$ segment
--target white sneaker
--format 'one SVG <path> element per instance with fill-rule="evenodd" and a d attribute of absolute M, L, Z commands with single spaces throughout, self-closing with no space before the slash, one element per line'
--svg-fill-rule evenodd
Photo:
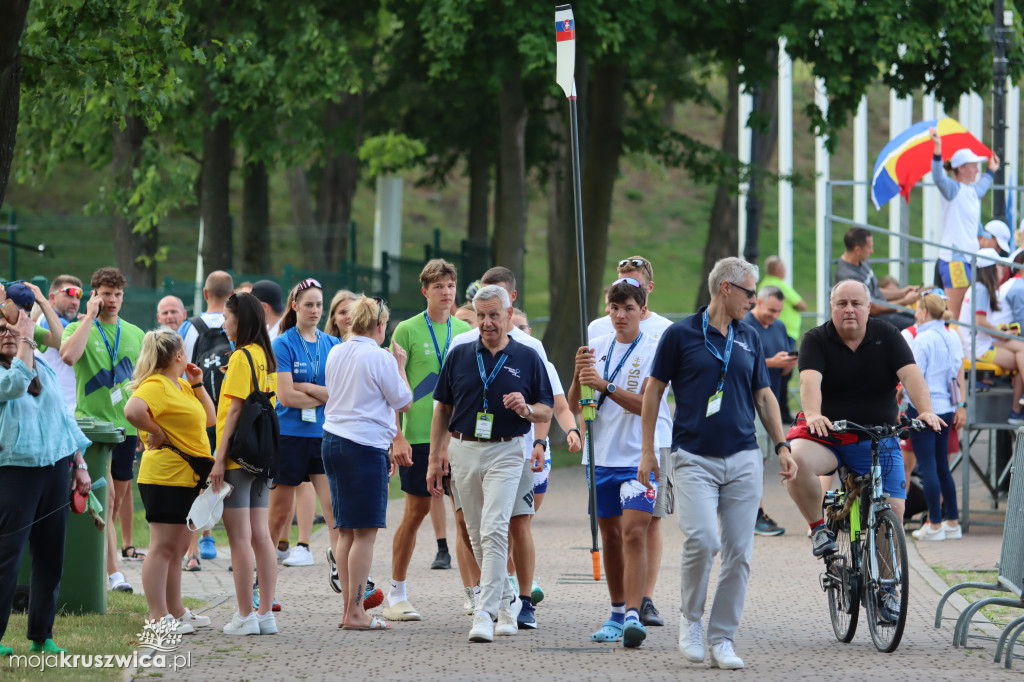
<path fill-rule="evenodd" d="M 711 648 L 711 667 L 717 667 L 723 669 L 742 669 L 744 666 L 744 661 L 735 654 L 731 640 L 724 639 Z"/>
<path fill-rule="evenodd" d="M 263 635 L 277 634 L 278 630 L 275 617 L 272 611 L 269 611 L 265 614 L 257 614 L 258 627 L 259 631 L 258 634 Z"/>
<path fill-rule="evenodd" d="M 286 559 L 283 560 L 283 565 L 291 567 L 310 566 L 314 565 L 314 560 L 311 552 L 307 547 L 300 545 L 296 545 L 291 551 Z"/>
<path fill-rule="evenodd" d="M 284 562 L 284 560 L 288 558 L 291 550 L 282 550 L 278 548 L 276 549 L 277 557 L 277 563 L 280 564 Z"/>
<path fill-rule="evenodd" d="M 510 636 L 515 635 L 518 631 L 518 623 L 517 619 L 522 607 L 522 602 L 516 596 L 510 604 L 502 604 L 498 611 L 497 618 L 497 625 L 494 630 L 494 634 L 500 636 Z"/>
<path fill-rule="evenodd" d="M 690 622 L 683 616 L 680 617 L 679 650 L 689 662 L 700 663 L 704 661 L 706 653 L 705 642 L 705 635 L 701 620 Z"/>
<path fill-rule="evenodd" d="M 211 619 L 206 616 L 193 614 L 189 609 L 186 609 L 182 616 L 177 619 L 183 623 L 190 624 L 192 627 L 197 628 L 206 627 L 211 625 Z"/>
<path fill-rule="evenodd" d="M 474 614 L 473 625 L 469 633 L 469 642 L 493 642 L 494 634 L 494 625 L 489 614 L 484 611 L 478 611 Z"/>
<path fill-rule="evenodd" d="M 945 533 L 945 540 L 962 539 L 962 530 L 958 523 L 956 527 L 948 525 L 944 520 L 942 527 Z"/>
<path fill-rule="evenodd" d="M 463 607 L 464 612 L 468 615 L 472 615 L 476 609 L 476 599 L 473 587 L 464 587 L 465 601 Z"/>
<path fill-rule="evenodd" d="M 194 627 L 190 624 L 182 622 L 182 620 L 175 618 L 172 614 L 167 614 L 161 619 L 161 623 L 169 622 L 175 624 L 174 634 L 183 635 L 196 633 Z"/>
<path fill-rule="evenodd" d="M 110 590 L 115 591 L 132 593 L 134 588 L 126 581 L 124 575 L 120 572 L 115 572 L 108 576 L 108 586 Z"/>
<path fill-rule="evenodd" d="M 946 539 L 946 533 L 944 525 L 940 525 L 937 529 L 933 529 L 930 524 L 927 524 L 912 533 L 913 537 L 921 541 L 942 541 Z"/>
<path fill-rule="evenodd" d="M 247 616 L 243 617 L 237 612 L 232 616 L 232 620 L 223 627 L 224 634 L 233 635 L 260 635 L 260 627 L 257 612 L 253 611 Z"/>

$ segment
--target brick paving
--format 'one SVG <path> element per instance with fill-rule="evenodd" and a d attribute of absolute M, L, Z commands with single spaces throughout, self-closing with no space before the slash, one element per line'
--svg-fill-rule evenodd
<path fill-rule="evenodd" d="M 725 674 L 709 667 L 687 663 L 677 649 L 681 535 L 672 516 L 664 524 L 664 559 L 654 600 L 668 621 L 665 628 L 649 628 L 648 639 L 639 651 L 591 643 L 588 637 L 608 615 L 606 586 L 591 580 L 585 482 L 577 468 L 552 471 L 550 491 L 533 525 L 537 551 L 537 577 L 547 596 L 537 608 L 538 629 L 483 645 L 466 641 L 471 619 L 461 612 L 463 597 L 458 570 L 429 571 L 436 545 L 429 521 L 422 526 L 408 579 L 409 599 L 424 616 L 423 622 L 394 623 L 391 632 L 339 631 L 341 598 L 328 588 L 325 554 L 327 531 L 320 527 L 312 538 L 315 567 L 281 568 L 277 595 L 284 608 L 276 617 L 281 633 L 275 636 L 229 637 L 219 632 L 235 608 L 226 547 L 219 547 L 220 559 L 203 562 L 202 572 L 183 574 L 183 592 L 209 602 L 205 612 L 215 625 L 185 639 L 182 651 L 192 652 L 192 668 L 172 674 L 175 680 L 333 680 L 349 678 L 391 680 L 472 680 L 530 678 L 549 680 L 617 680 L 629 677 L 662 680 Z M 789 531 L 781 537 L 756 537 L 745 615 L 735 645 L 753 679 L 788 680 L 816 678 L 934 680 L 1021 680 L 1024 660 L 1009 672 L 991 662 L 991 642 L 976 643 L 984 651 L 952 649 L 952 620 L 936 631 L 932 626 L 935 606 L 944 587 L 928 565 L 993 567 L 999 553 L 1001 531 L 976 528 L 960 542 L 934 543 L 918 552 L 910 541 L 912 591 L 907 629 L 898 652 L 881 655 L 872 645 L 863 616 L 854 642 L 840 645 L 832 635 L 825 596 L 817 585 L 821 564 L 812 558 L 804 524 L 772 470 L 766 490 L 767 512 Z M 391 537 L 402 510 L 402 502 L 393 501 L 388 510 L 389 528 L 378 535 L 372 574 L 382 586 L 389 580 Z M 125 564 L 129 581 L 140 587 L 139 565 Z"/>

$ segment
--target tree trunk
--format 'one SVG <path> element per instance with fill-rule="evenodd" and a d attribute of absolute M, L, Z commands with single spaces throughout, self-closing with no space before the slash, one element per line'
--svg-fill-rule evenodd
<path fill-rule="evenodd" d="M 468 156 L 469 196 L 467 239 L 475 244 L 483 245 L 487 243 L 489 222 L 490 179 L 491 161 L 488 151 L 488 143 L 485 136 L 481 135 L 474 143 Z"/>
<path fill-rule="evenodd" d="M 301 167 L 287 169 L 286 174 L 289 196 L 291 201 L 293 217 L 299 242 L 306 257 L 306 267 L 316 270 L 326 270 L 328 261 L 319 232 L 316 228 L 312 207 L 311 195 L 305 169 Z"/>
<path fill-rule="evenodd" d="M 134 231 L 136 223 L 126 202 L 114 212 L 113 223 L 115 261 L 118 268 L 126 278 L 129 286 L 154 288 L 156 284 L 156 266 L 155 257 L 158 245 L 157 227 L 153 226 L 144 232 Z M 119 196 L 123 198 L 130 196 L 134 187 L 134 171 L 141 165 L 142 147 L 147 131 L 142 119 L 136 116 L 126 116 L 124 130 L 118 124 L 114 124 L 112 151 L 112 169 Z"/>
<path fill-rule="evenodd" d="M 13 160 L 19 111 L 21 66 L 20 39 L 24 29 L 30 0 L 12 0 L 0 4 L 0 206 L 2 206 Z"/>
<path fill-rule="evenodd" d="M 317 213 L 317 225 L 324 241 L 320 248 L 326 253 L 329 267 L 336 270 L 347 255 L 348 225 L 351 218 L 353 198 L 357 188 L 359 169 L 358 149 L 362 141 L 364 93 L 350 94 L 342 94 L 339 103 L 330 102 L 326 105 L 325 130 L 328 140 L 323 171 L 320 179 Z"/>
<path fill-rule="evenodd" d="M 497 215 L 494 239 L 494 263 L 511 269 L 517 278 L 517 287 L 520 292 L 525 291 L 523 266 L 524 262 L 525 236 L 527 225 L 527 193 L 525 159 L 525 132 L 528 115 L 520 70 L 518 66 L 504 81 L 499 99 L 500 139 L 499 147 L 500 183 L 498 190 L 500 195 L 500 211 Z"/>
<path fill-rule="evenodd" d="M 706 305 L 710 302 L 710 293 L 706 284 L 708 275 L 717 261 L 723 258 L 736 255 L 738 251 L 738 206 L 736 177 L 729 176 L 719 181 L 711 214 L 709 231 L 704 253 L 704 262 L 695 307 Z M 737 122 L 739 101 L 738 92 L 738 71 L 732 70 L 728 78 L 728 106 L 724 119 L 722 138 L 722 149 L 725 154 L 735 158 L 738 154 L 738 130 Z"/>
<path fill-rule="evenodd" d="M 269 224 L 269 178 L 265 161 L 250 161 L 246 163 L 243 190 L 242 222 L 241 237 L 241 272 L 249 274 L 266 273 L 271 270 L 271 247 Z"/>
<path fill-rule="evenodd" d="M 233 163 L 232 130 L 229 121 L 225 118 L 217 119 L 218 105 L 212 92 L 207 84 L 204 95 L 205 112 L 207 123 L 203 133 L 203 155 L 200 186 L 200 210 L 204 225 L 204 242 L 202 249 L 205 272 L 232 269 L 232 236 L 229 200 L 230 196 L 230 176 Z"/>

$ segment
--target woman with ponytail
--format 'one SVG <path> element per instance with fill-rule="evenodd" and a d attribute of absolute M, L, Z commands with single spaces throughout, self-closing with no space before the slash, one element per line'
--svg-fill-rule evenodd
<path fill-rule="evenodd" d="M 133 391 L 123 410 L 127 420 L 140 430 L 140 441 L 146 445 L 138 475 L 138 486 L 150 527 L 150 548 L 142 568 L 142 579 L 151 619 L 176 621 L 176 633 L 189 634 L 210 624 L 210 618 L 193 614 L 182 604 L 180 558 L 187 551 L 191 537 L 186 525 L 188 513 L 212 466 L 213 460 L 206 428 L 215 424 L 216 414 L 212 399 L 204 388 L 202 369 L 187 361 L 183 338 L 171 329 L 146 332 L 128 391 Z"/>

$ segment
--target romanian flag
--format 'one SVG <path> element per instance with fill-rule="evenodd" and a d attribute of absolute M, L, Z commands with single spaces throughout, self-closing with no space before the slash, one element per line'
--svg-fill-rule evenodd
<path fill-rule="evenodd" d="M 898 194 L 903 195 L 908 203 L 910 193 L 915 184 L 930 171 L 934 148 L 928 130 L 936 127 L 942 140 L 942 157 L 945 162 L 959 149 L 968 148 L 979 156 L 991 157 L 992 151 L 973 136 L 955 119 L 947 117 L 916 123 L 888 143 L 883 149 L 876 160 L 872 177 L 871 198 L 877 210 Z"/>

